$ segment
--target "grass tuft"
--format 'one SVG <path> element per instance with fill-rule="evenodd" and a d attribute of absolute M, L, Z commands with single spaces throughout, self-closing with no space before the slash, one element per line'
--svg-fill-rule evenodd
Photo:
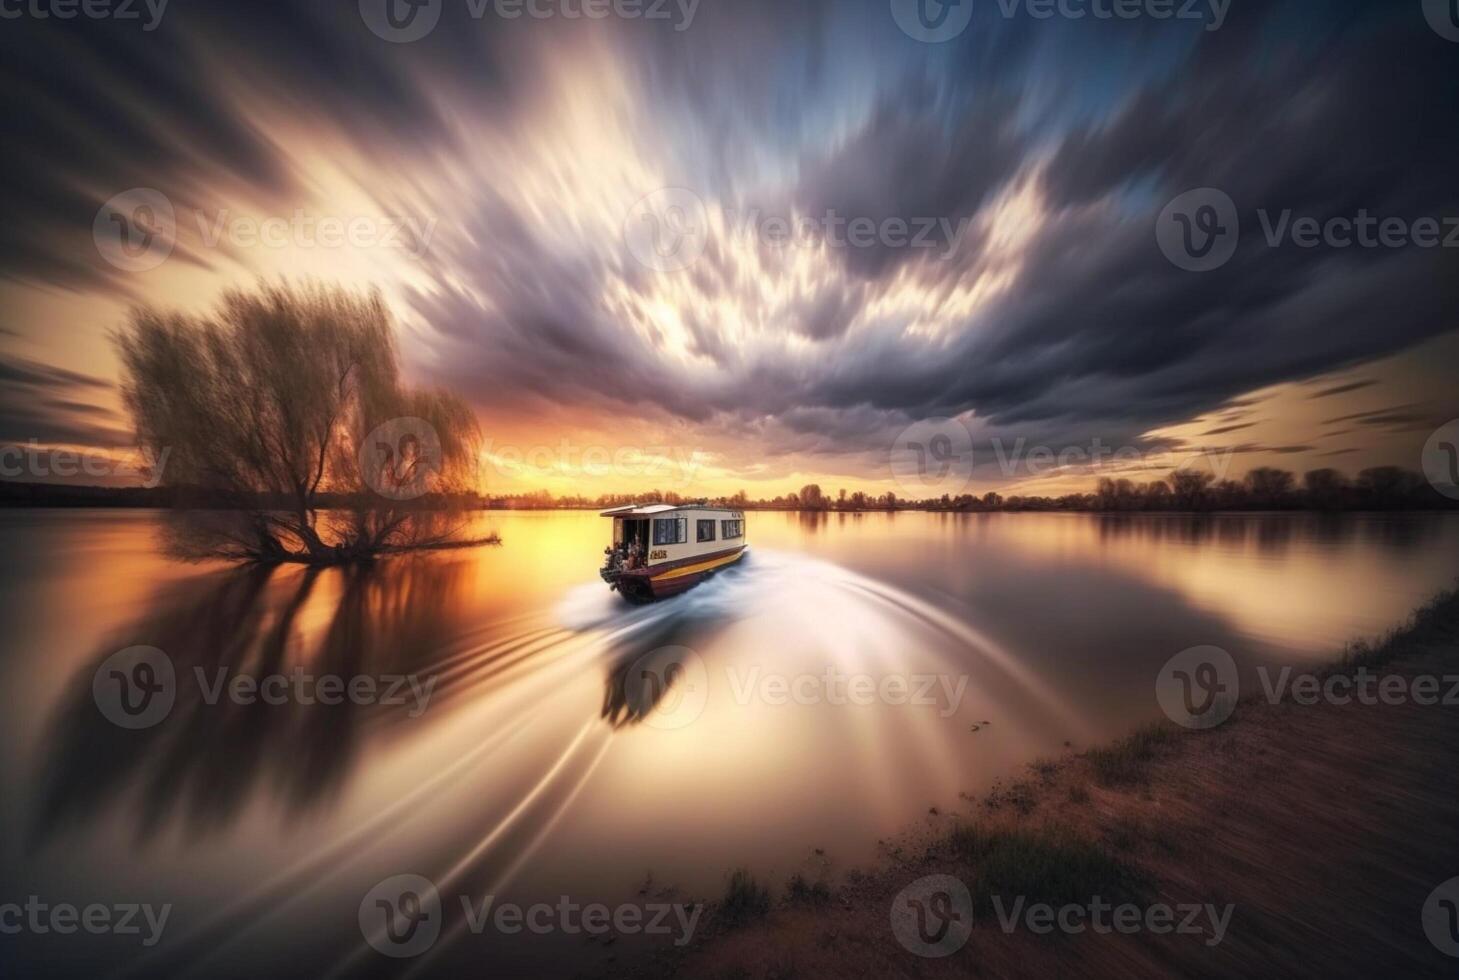
<path fill-rule="evenodd" d="M 1405 624 L 1394 629 L 1376 640 L 1360 639 L 1347 644 L 1342 657 L 1323 672 L 1323 677 L 1335 674 L 1351 674 L 1360 668 L 1375 669 L 1414 652 L 1414 648 L 1429 643 L 1444 643 L 1453 641 L 1453 607 L 1459 604 L 1459 588 L 1436 595 L 1413 613 Z"/>
<path fill-rule="evenodd" d="M 1174 741 L 1178 736 L 1170 727 L 1162 724 L 1152 724 L 1109 746 L 1089 750 L 1085 755 L 1093 769 L 1096 780 L 1105 786 L 1125 786 L 1143 782 L 1148 774 L 1147 765 L 1156 758 L 1160 749 Z"/>
<path fill-rule="evenodd" d="M 1059 762 L 1051 759 L 1039 758 L 1029 765 L 1029 769 L 1045 783 L 1051 782 L 1059 769 Z"/>
<path fill-rule="evenodd" d="M 741 868 L 731 873 L 720 908 L 721 917 L 730 925 L 740 925 L 765 916 L 769 911 L 771 903 L 769 890 L 752 876 L 748 870 Z"/>
<path fill-rule="evenodd" d="M 974 901 L 979 911 L 990 909 L 993 895 L 1008 900 L 1021 895 L 1031 903 L 1045 902 L 1057 905 L 1072 902 L 1088 902 L 1095 896 L 1114 898 L 1129 896 L 1138 886 L 1138 876 L 1129 867 L 1111 855 L 1105 848 L 1065 830 L 987 830 L 971 824 L 961 824 L 951 833 L 949 842 L 955 855 L 973 867 L 975 876 Z"/>
<path fill-rule="evenodd" d="M 831 896 L 829 886 L 823 881 L 809 882 L 802 874 L 797 873 L 792 876 L 787 884 L 787 896 L 791 902 L 815 905 L 824 905 L 830 901 Z"/>

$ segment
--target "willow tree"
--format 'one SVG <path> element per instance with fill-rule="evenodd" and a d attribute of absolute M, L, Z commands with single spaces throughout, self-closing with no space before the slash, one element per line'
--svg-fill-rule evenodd
<path fill-rule="evenodd" d="M 199 491 L 212 509 L 191 512 L 173 546 L 186 557 L 223 557 L 251 561 L 330 563 L 367 559 L 383 552 L 454 542 L 459 528 L 421 505 L 469 489 L 480 434 L 473 413 L 460 398 L 446 391 L 409 388 L 401 382 L 391 315 L 377 291 L 361 296 L 339 288 L 280 284 L 226 293 L 215 312 L 203 317 L 139 307 L 115 338 L 123 368 L 123 397 L 141 444 L 165 455 L 164 485 Z"/>

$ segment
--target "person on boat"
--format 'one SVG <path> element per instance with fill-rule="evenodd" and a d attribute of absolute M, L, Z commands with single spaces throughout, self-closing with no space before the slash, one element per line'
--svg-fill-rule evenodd
<path fill-rule="evenodd" d="M 639 567 L 641 556 L 641 548 L 636 537 L 630 540 L 628 552 L 628 568 L 633 569 Z"/>

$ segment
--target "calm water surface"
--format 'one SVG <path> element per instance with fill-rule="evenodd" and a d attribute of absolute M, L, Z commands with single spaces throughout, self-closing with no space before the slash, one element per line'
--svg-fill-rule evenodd
<path fill-rule="evenodd" d="M 466 934 L 455 897 L 614 903 L 716 896 L 730 867 L 745 866 L 780 886 L 794 872 L 835 877 L 877 858 L 877 839 L 951 812 L 1035 758 L 1082 748 L 1157 717 L 1154 677 L 1170 655 L 1208 643 L 1228 649 L 1254 684 L 1254 667 L 1328 660 L 1349 640 L 1382 633 L 1459 575 L 1459 516 L 786 515 L 750 514 L 748 560 L 686 595 L 649 607 L 626 606 L 595 577 L 608 522 L 590 513 L 500 513 L 479 518 L 505 545 L 389 561 L 367 571 L 246 570 L 172 563 L 158 553 L 159 516 L 148 512 L 0 512 L 0 605 L 8 630 L 0 671 L 0 872 L 5 900 L 172 904 L 163 942 L 145 951 L 134 937 L 0 937 L 18 964 L 46 959 L 55 973 L 176 972 L 201 976 L 337 975 L 448 967 L 557 973 L 600 967 L 634 941 L 607 948 L 580 938 Z M 411 675 L 432 686 L 424 707 L 406 691 L 403 705 L 207 704 L 196 674 Z M 443 938 L 419 960 L 390 962 L 364 946 L 356 920 L 361 900 L 377 881 L 403 872 L 429 876 L 449 902 Z M 92 698 L 92 677 L 111 653 L 139 643 L 165 650 L 179 673 L 177 704 L 161 725 L 128 732 L 105 721 Z M 857 704 L 849 685 L 861 674 L 888 696 Z"/>

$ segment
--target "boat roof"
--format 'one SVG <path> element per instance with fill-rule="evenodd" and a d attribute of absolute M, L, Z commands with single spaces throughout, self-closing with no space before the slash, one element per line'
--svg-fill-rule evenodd
<path fill-rule="evenodd" d="M 601 512 L 599 516 L 612 517 L 632 517 L 656 515 L 674 511 L 707 510 L 729 512 L 733 508 L 723 507 L 712 507 L 703 503 L 687 503 L 678 505 L 666 504 L 652 504 L 630 505 L 609 509 Z"/>

